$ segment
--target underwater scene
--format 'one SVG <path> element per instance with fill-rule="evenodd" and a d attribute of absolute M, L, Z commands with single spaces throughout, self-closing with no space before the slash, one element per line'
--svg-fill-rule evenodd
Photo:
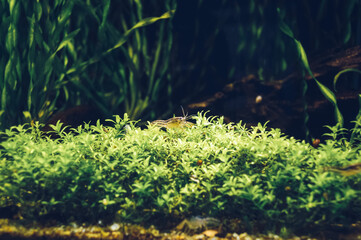
<path fill-rule="evenodd" d="M 9 0 L 0 2 L 0 67 L 0 239 L 288 239 L 361 239 L 361 0 L 300 1 L 174 0 L 145 0 L 31 1 Z"/>

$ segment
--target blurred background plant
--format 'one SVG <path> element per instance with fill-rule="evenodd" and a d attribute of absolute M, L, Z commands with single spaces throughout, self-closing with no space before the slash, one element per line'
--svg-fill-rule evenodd
<path fill-rule="evenodd" d="M 297 71 L 301 75 L 303 63 L 299 59 L 299 51 L 293 40 L 297 39 L 307 54 L 312 56 L 335 47 L 344 49 L 361 43 L 360 0 L 311 1 L 305 0 L 295 2 L 281 1 L 203 1 L 181 0 L 151 1 L 139 0 L 73 1 L 69 2 L 64 0 L 27 2 L 18 0 L 8 0 L 0 3 L 1 23 L 0 58 L 1 94 L 0 129 L 37 119 L 45 123 L 54 112 L 79 105 L 93 105 L 106 116 L 127 112 L 130 118 L 149 120 L 168 117 L 175 112 L 180 112 L 180 105 L 186 105 L 215 93 L 228 84 L 253 73 L 261 83 L 274 82 Z M 282 92 L 286 101 L 295 101 L 296 96 L 303 96 L 318 85 L 310 85 L 304 80 L 288 86 Z M 355 89 L 359 87 L 357 74 L 346 74 L 343 84 Z M 280 28 L 280 23 L 286 23 L 295 39 L 290 39 Z M 332 87 L 332 78 L 327 82 L 321 82 L 328 88 Z M 305 112 L 307 113 L 307 101 L 303 98 Z M 237 110 L 243 111 L 245 106 Z"/>
<path fill-rule="evenodd" d="M 0 84 L 1 96 L 1 114 L 0 127 L 5 128 L 25 121 L 38 120 L 45 122 L 53 112 L 74 106 L 83 104 L 96 106 L 105 116 L 120 111 L 127 112 L 132 119 L 136 118 L 143 114 L 149 114 L 151 110 L 145 111 L 147 107 L 152 106 L 152 110 L 157 103 L 160 89 L 168 88 L 170 76 L 167 72 L 172 39 L 170 33 L 171 22 L 163 20 L 171 17 L 175 2 L 170 0 L 146 2 L 136 1 L 42 1 L 28 2 L 16 1 L 4 1 L 0 3 L 0 10 L 2 18 L 0 47 L 2 54 L 0 60 L 0 74 L 3 79 Z M 154 26 L 142 27 L 154 23 Z M 170 94 L 166 91 L 165 97 Z"/>
<path fill-rule="evenodd" d="M 206 1 L 198 1 L 198 8 L 193 8 L 197 6 L 192 0 L 179 1 L 174 21 L 175 27 L 179 30 L 175 39 L 179 41 L 180 48 L 184 48 L 179 58 L 184 65 L 183 68 L 178 67 L 176 72 L 183 76 L 182 86 L 190 78 L 197 79 L 203 87 L 223 86 L 228 82 L 242 77 L 248 74 L 256 74 L 260 80 L 269 81 L 280 79 L 298 68 L 297 52 L 290 41 L 279 28 L 280 21 L 284 21 L 293 31 L 295 36 L 303 45 L 307 53 L 312 54 L 338 46 L 351 46 L 360 42 L 359 30 L 360 26 L 359 8 L 360 0 L 342 1 L 337 0 L 313 2 L 308 0 L 293 2 L 281 1 L 219 1 L 215 3 L 210 3 Z M 184 75 L 185 69 L 188 70 L 188 75 Z M 188 84 L 193 85 L 194 81 Z"/>

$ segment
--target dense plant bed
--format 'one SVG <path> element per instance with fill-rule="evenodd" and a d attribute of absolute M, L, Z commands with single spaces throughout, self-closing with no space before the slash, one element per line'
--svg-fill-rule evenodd
<path fill-rule="evenodd" d="M 334 171 L 329 171 L 330 167 L 340 167 L 361 162 L 360 147 L 344 139 L 337 140 L 337 131 L 331 127 L 330 139 L 316 149 L 304 142 L 285 136 L 277 129 L 269 129 L 260 125 L 247 130 L 242 123 L 224 124 L 222 118 L 208 117 L 201 113 L 194 117 L 195 124 L 176 128 L 163 129 L 155 125 L 150 125 L 145 129 L 140 128 L 125 115 L 123 120 L 117 115 L 111 127 L 100 125 L 92 126 L 85 124 L 67 133 L 58 122 L 51 137 L 43 133 L 38 123 L 33 126 L 17 126 L 3 132 L 0 153 L 0 206 L 2 210 L 0 218 L 15 218 L 42 222 L 83 223 L 94 224 L 100 221 L 107 226 L 115 222 L 135 223 L 144 226 L 154 225 L 161 230 L 174 229 L 182 221 L 193 217 L 217 219 L 224 229 L 229 227 L 230 231 L 267 233 L 298 232 L 308 228 L 323 228 L 333 225 L 350 226 L 358 220 L 361 213 L 361 178 L 357 174 L 346 177 Z M 238 219 L 236 226 L 226 225 L 228 219 Z M 353 143 L 359 139 L 358 131 L 354 130 Z"/>

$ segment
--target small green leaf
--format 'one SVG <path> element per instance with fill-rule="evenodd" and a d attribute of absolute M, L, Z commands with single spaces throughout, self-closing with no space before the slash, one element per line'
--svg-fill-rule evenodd
<path fill-rule="evenodd" d="M 336 84 L 339 78 L 343 73 L 352 72 L 356 72 L 361 74 L 361 71 L 357 69 L 351 68 L 347 69 L 345 69 L 337 73 L 334 78 L 333 85 L 335 92 L 336 90 Z"/>
<path fill-rule="evenodd" d="M 13 13 L 13 10 L 15 5 L 17 1 L 15 0 L 9 0 L 9 7 L 10 15 L 14 14 Z"/>
<path fill-rule="evenodd" d="M 66 36 L 59 45 L 55 53 L 54 54 L 54 55 L 59 51 L 65 46 L 69 44 L 70 42 L 74 37 L 75 36 L 79 33 L 80 29 L 77 29 L 75 30 Z"/>
<path fill-rule="evenodd" d="M 351 38 L 352 32 L 351 26 L 351 22 L 350 20 L 346 23 L 345 32 L 345 33 L 343 41 L 344 44 L 347 44 Z"/>
<path fill-rule="evenodd" d="M 41 18 L 42 14 L 42 7 L 40 2 L 37 2 L 35 8 L 36 18 L 38 22 Z"/>
<path fill-rule="evenodd" d="M 102 17 L 102 21 L 99 28 L 102 29 L 104 28 L 107 18 L 107 17 L 109 13 L 110 5 L 111 1 L 109 0 L 107 0 L 102 2 L 106 2 L 104 4 L 103 14 Z"/>
<path fill-rule="evenodd" d="M 4 73 L 5 82 L 7 82 L 11 81 L 12 67 L 12 62 L 10 58 L 5 67 L 5 75 Z"/>
<path fill-rule="evenodd" d="M 151 24 L 160 20 L 167 19 L 171 17 L 174 14 L 175 10 L 171 10 L 158 17 L 152 17 L 146 18 L 142 20 L 135 24 L 132 28 L 127 31 L 126 32 L 114 46 L 106 51 L 106 53 L 108 53 L 120 47 L 126 42 L 128 37 L 135 29 L 143 27 Z"/>
<path fill-rule="evenodd" d="M 4 86 L 2 90 L 1 103 L 1 109 L 4 110 L 6 109 L 7 103 L 7 91 L 6 84 L 4 84 Z"/>
<path fill-rule="evenodd" d="M 294 38 L 294 37 L 292 30 L 287 26 L 289 25 L 287 25 L 282 21 L 281 21 L 279 26 L 281 31 L 285 34 L 292 38 Z"/>
<path fill-rule="evenodd" d="M 23 114 L 26 120 L 26 122 L 31 122 L 32 119 L 31 114 L 29 111 L 23 111 Z"/>

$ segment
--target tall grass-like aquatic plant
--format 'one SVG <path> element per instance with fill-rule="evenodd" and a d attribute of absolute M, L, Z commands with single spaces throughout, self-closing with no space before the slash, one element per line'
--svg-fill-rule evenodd
<path fill-rule="evenodd" d="M 31 120 L 33 118 L 42 120 L 47 118 L 55 108 L 55 104 L 60 94 L 64 94 L 66 101 L 68 91 L 64 74 L 64 69 L 66 69 L 69 63 L 69 57 L 74 54 L 73 38 L 78 34 L 79 29 L 71 30 L 69 26 L 69 18 L 74 4 L 73 2 L 57 1 L 50 3 L 48 1 L 42 2 L 3 1 L 0 8 L 2 17 L 1 31 L 2 41 L 6 44 L 1 46 L 1 66 L 5 66 L 4 71 L 1 72 L 1 78 L 5 81 L 1 81 L 1 128 L 21 122 L 24 117 Z"/>
<path fill-rule="evenodd" d="M 120 108 L 129 114 L 130 118 L 134 119 L 142 115 L 146 108 L 158 104 L 160 91 L 167 92 L 171 89 L 168 69 L 170 49 L 172 44 L 171 27 L 171 21 L 163 21 L 170 18 L 174 15 L 175 1 L 167 1 L 147 3 L 142 1 L 124 1 L 115 3 L 111 1 L 104 1 L 104 9 L 100 11 L 101 15 L 93 11 L 97 7 L 92 5 L 84 6 L 84 11 L 89 11 L 90 16 L 99 28 L 96 34 L 97 41 L 93 42 L 93 46 L 87 46 L 87 50 L 91 53 L 93 47 L 99 50 L 92 54 L 88 54 L 77 62 L 67 72 L 73 85 L 87 96 L 95 100 L 97 105 L 104 109 L 110 109 L 115 110 Z M 119 14 L 115 9 L 123 10 L 125 14 Z M 153 15 L 159 13 L 159 17 L 149 17 L 149 13 Z M 91 30 L 86 38 L 93 37 Z M 98 46 L 98 42 L 102 42 L 102 46 Z M 80 20 L 86 21 L 88 19 L 84 18 Z M 148 26 L 154 24 L 156 26 Z"/>
<path fill-rule="evenodd" d="M 344 177 L 335 172 L 324 170 L 331 166 L 344 166 L 361 161 L 360 151 L 347 144 L 339 145 L 336 139 L 330 139 L 316 149 L 305 143 L 285 136 L 277 129 L 267 129 L 262 124 L 247 130 L 241 122 L 236 124 L 224 124 L 222 118 L 208 117 L 201 113 L 194 117 L 196 124 L 189 128 L 172 128 L 164 130 L 154 125 L 142 130 L 126 116 L 112 120 L 114 126 L 106 127 L 99 123 L 95 126 L 86 125 L 73 129 L 74 133 L 61 132 L 61 125 L 52 126 L 62 137 L 53 140 L 41 134 L 38 125 L 13 127 L 1 133 L 8 140 L 1 142 L 0 157 L 0 206 L 16 207 L 18 216 L 28 219 L 44 220 L 56 216 L 59 221 L 95 222 L 99 220 L 154 224 L 160 226 L 174 226 L 184 219 L 193 216 L 210 216 L 225 221 L 236 218 L 250 230 L 260 225 L 266 231 L 279 231 L 280 227 L 295 230 L 312 226 L 326 226 L 330 224 L 349 224 L 359 219 L 361 206 L 359 202 L 361 186 L 357 176 Z M 358 142 L 361 138 L 358 130 L 354 137 Z"/>
<path fill-rule="evenodd" d="M 174 0 L 148 3 L 141 1 L 66 1 L 62 0 L 50 1 L 34 1 L 28 2 L 13 0 L 0 2 L 1 23 L 0 28 L 1 35 L 0 48 L 2 53 L 0 59 L 0 90 L 1 94 L 0 125 L 2 129 L 26 121 L 37 120 L 43 122 L 56 110 L 69 106 L 89 103 L 97 106 L 104 114 L 109 115 L 116 111 L 128 112 L 131 118 L 135 118 L 143 114 L 146 108 L 157 103 L 161 90 L 166 97 L 171 86 L 168 72 L 168 61 L 172 38 L 170 34 L 170 20 L 175 8 Z M 148 37 L 151 31 L 154 38 Z"/>

